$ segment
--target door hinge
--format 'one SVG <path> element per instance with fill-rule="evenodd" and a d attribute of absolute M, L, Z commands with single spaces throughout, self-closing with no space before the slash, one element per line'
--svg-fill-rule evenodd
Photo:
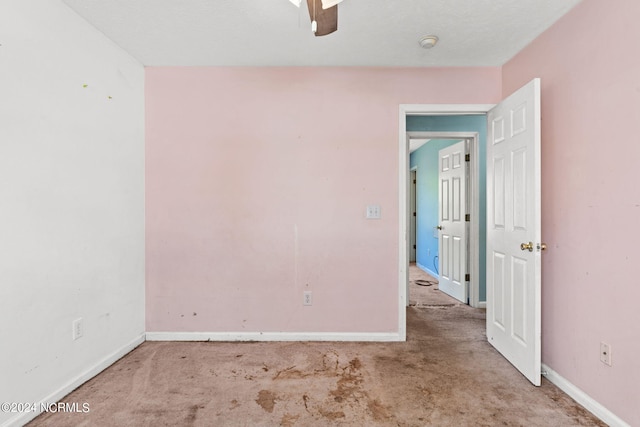
<path fill-rule="evenodd" d="M 416 180 L 414 178 L 413 183 L 416 184 Z"/>
<path fill-rule="evenodd" d="M 417 216 L 415 211 L 414 213 L 413 211 L 413 215 L 414 217 Z"/>
<path fill-rule="evenodd" d="M 470 154 L 465 154 L 465 161 L 468 162 L 470 161 Z"/>
<path fill-rule="evenodd" d="M 470 222 L 470 214 L 465 214 L 465 220 L 466 222 Z"/>
<path fill-rule="evenodd" d="M 470 281 L 470 274 L 465 274 L 465 281 L 468 281 L 466 282 Z"/>
<path fill-rule="evenodd" d="M 416 245 L 413 245 L 413 249 L 416 249 Z"/>

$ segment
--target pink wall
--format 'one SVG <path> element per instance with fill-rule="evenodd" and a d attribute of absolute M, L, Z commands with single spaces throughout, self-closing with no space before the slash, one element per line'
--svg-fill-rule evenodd
<path fill-rule="evenodd" d="M 146 68 L 146 190 L 147 266 L 146 313 L 147 331 L 266 332 L 396 332 L 398 328 L 398 108 L 400 103 L 496 103 L 500 98 L 501 73 L 499 68 L 437 69 L 311 68 L 158 68 Z M 382 220 L 364 220 L 366 204 L 382 205 Z M 313 307 L 302 307 L 304 289 L 313 290 Z"/>
<path fill-rule="evenodd" d="M 610 2 L 599 0 L 585 0 L 503 68 L 503 94 L 507 95 L 532 78 L 542 77 L 542 145 L 543 237 L 549 248 L 543 259 L 543 362 L 631 425 L 640 425 L 640 308 L 640 288 L 637 276 L 640 265 L 640 250 L 636 247 L 640 236 L 640 146 L 638 134 L 640 119 L 640 27 L 637 22 L 640 11 L 640 2 L 633 0 Z M 601 340 L 612 345 L 613 367 L 607 367 L 599 361 L 599 347 Z"/>

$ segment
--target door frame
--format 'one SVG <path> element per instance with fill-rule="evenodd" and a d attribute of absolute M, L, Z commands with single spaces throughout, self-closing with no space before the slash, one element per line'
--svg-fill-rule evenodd
<path fill-rule="evenodd" d="M 417 166 L 415 166 L 409 170 L 409 180 L 410 192 L 409 197 L 410 201 L 409 214 L 409 254 L 409 262 L 415 262 L 417 257 L 417 203 Z M 415 216 L 412 215 L 412 211 L 416 214 Z"/>
<path fill-rule="evenodd" d="M 398 331 L 401 339 L 406 341 L 406 308 L 408 304 L 409 264 L 408 260 L 410 239 L 409 235 L 409 169 L 409 135 L 406 129 L 406 117 L 418 115 L 478 115 L 485 114 L 495 106 L 495 104 L 400 104 L 399 109 L 399 128 L 398 141 L 399 177 L 398 181 L 399 189 L 399 210 L 398 279 L 399 305 L 398 310 L 399 320 Z M 471 216 L 471 236 L 470 247 L 472 256 L 471 271 L 471 280 L 475 278 L 475 282 L 479 290 L 479 241 L 478 237 L 479 225 L 479 196 L 478 192 L 479 166 L 479 143 L 476 132 L 467 132 L 475 142 L 470 144 L 471 158 L 470 169 L 472 193 L 470 199 L 472 205 Z M 473 293 L 475 299 L 473 307 L 478 307 L 478 290 Z M 430 132 L 411 132 L 411 135 L 426 134 Z M 465 132 L 449 132 L 449 134 L 461 135 Z M 431 132 L 431 134 L 444 134 L 448 132 Z M 470 282 L 470 303 L 472 302 L 471 293 L 472 285 Z"/>

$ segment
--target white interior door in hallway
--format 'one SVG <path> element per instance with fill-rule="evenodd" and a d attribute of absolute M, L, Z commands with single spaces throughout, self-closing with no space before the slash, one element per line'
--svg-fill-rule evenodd
<path fill-rule="evenodd" d="M 438 210 L 439 266 L 439 289 L 443 292 L 464 303 L 468 303 L 468 288 L 466 276 L 467 272 L 468 230 L 465 218 L 467 202 L 467 168 L 465 160 L 466 146 L 466 141 L 462 140 L 439 151 L 438 172 Z"/>
<path fill-rule="evenodd" d="M 487 170 L 487 339 L 501 353 L 535 385 L 540 385 L 541 365 L 541 252 L 545 247 L 541 240 L 540 134 L 540 79 L 534 79 L 488 112 Z"/>

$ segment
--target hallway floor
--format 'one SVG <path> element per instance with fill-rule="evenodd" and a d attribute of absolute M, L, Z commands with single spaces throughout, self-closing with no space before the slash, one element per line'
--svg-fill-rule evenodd
<path fill-rule="evenodd" d="M 435 294 L 432 285 L 420 288 L 426 295 L 434 294 L 433 300 L 416 298 L 415 306 L 407 308 L 408 341 L 391 343 L 317 342 L 146 342 L 65 398 L 65 402 L 90 403 L 90 413 L 53 413 L 39 416 L 29 426 L 374 426 L 605 426 L 601 422 L 544 378 L 541 387 L 534 387 L 487 343 L 485 335 L 485 312 Z"/>
<path fill-rule="evenodd" d="M 446 306 L 463 305 L 462 303 L 439 290 L 438 284 L 438 280 L 429 274 L 412 263 L 409 268 L 409 305 L 418 307 L 431 306 Z"/>

